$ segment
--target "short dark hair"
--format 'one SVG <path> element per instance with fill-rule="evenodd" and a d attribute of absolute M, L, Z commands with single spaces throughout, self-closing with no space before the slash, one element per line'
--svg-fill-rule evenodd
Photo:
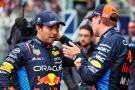
<path fill-rule="evenodd" d="M 132 21 L 128 21 L 131 22 L 135 23 L 135 20 L 130 20 Z"/>
<path fill-rule="evenodd" d="M 80 26 L 80 29 L 85 29 L 89 31 L 92 36 L 93 36 L 93 30 L 91 26 L 86 24 L 87 25 L 84 25 Z"/>

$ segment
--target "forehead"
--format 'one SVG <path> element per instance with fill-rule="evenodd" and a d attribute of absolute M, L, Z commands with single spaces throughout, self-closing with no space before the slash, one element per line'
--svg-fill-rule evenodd
<path fill-rule="evenodd" d="M 131 26 L 135 26 L 135 22 L 130 22 L 129 24 L 129 28 Z"/>
<path fill-rule="evenodd" d="M 90 31 L 86 29 L 80 29 L 80 34 L 85 34 L 90 35 Z"/>

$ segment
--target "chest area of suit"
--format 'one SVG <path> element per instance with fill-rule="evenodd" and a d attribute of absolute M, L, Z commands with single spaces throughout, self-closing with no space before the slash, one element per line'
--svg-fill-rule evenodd
<path fill-rule="evenodd" d="M 26 65 L 27 65 L 32 68 L 29 69 L 33 69 L 31 70 L 37 72 L 42 71 L 61 71 L 62 61 L 62 54 L 59 49 L 58 51 L 58 49 L 54 47 L 55 48 L 45 48 L 39 47 L 35 45 L 30 45 L 29 48 L 29 50 L 27 58 Z"/>

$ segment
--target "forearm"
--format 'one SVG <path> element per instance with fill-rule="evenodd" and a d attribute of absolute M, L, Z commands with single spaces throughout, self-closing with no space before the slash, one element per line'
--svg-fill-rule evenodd
<path fill-rule="evenodd" d="M 92 84 L 93 82 L 97 82 L 100 78 L 102 74 L 101 75 L 102 68 L 97 68 L 93 65 L 90 63 L 90 59 L 93 60 L 91 58 L 87 59 L 89 58 L 85 57 L 85 55 L 81 53 L 79 54 L 78 54 L 77 58 L 76 58 L 74 63 L 77 68 L 77 70 L 81 77 L 84 83 L 85 82 L 87 84 Z"/>
<path fill-rule="evenodd" d="M 93 69 L 95 68 L 91 66 L 87 60 L 83 61 L 85 60 L 81 60 L 80 65 L 81 66 L 78 66 L 75 64 L 76 68 L 77 67 L 77 71 L 80 75 L 84 83 L 85 81 L 86 84 L 90 84 L 98 80 L 95 78 L 96 70 L 94 71 L 91 70 L 92 67 Z M 76 62 L 76 61 L 75 60 L 75 62 Z"/>
<path fill-rule="evenodd" d="M 72 41 L 72 40 L 67 37 L 63 35 L 62 35 L 59 41 L 63 44 L 65 44 L 69 45 L 69 41 L 73 42 Z"/>

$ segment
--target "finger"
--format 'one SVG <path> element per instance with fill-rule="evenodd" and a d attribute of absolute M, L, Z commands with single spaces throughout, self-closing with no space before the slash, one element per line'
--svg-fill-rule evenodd
<path fill-rule="evenodd" d="M 72 58 L 68 55 L 64 54 L 65 57 L 70 58 Z"/>
<path fill-rule="evenodd" d="M 72 47 L 72 50 L 80 50 L 79 46 L 74 44 L 73 42 L 69 42 L 69 43 Z"/>
<path fill-rule="evenodd" d="M 65 53 L 64 56 L 68 58 L 72 59 L 72 56 L 68 54 Z"/>
<path fill-rule="evenodd" d="M 68 53 L 69 55 L 71 51 L 67 49 L 65 49 L 64 48 L 63 53 Z"/>
<path fill-rule="evenodd" d="M 70 50 L 72 48 L 70 46 L 64 45 L 63 46 L 64 48 Z"/>
<path fill-rule="evenodd" d="M 74 47 L 77 47 L 73 42 L 69 41 L 69 44 Z"/>
<path fill-rule="evenodd" d="M 65 52 L 63 52 L 64 54 L 64 56 L 69 57 L 70 56 L 69 53 Z"/>

